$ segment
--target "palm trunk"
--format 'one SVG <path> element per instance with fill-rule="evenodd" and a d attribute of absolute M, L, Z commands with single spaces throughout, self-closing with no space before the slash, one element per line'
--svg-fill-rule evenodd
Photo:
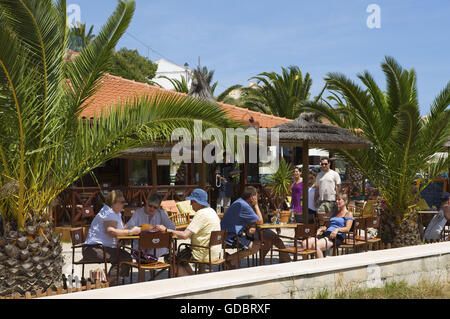
<path fill-rule="evenodd" d="M 0 296 L 9 296 L 15 293 L 23 295 L 28 291 L 31 292 L 41 289 L 43 292 L 53 285 L 57 286 L 61 283 L 63 262 L 62 249 L 60 241 L 61 236 L 53 237 L 53 232 L 52 225 L 39 221 L 40 222 L 27 221 L 26 230 L 22 231 L 10 230 L 16 228 L 9 225 L 5 225 L 5 232 L 0 238 Z"/>
<path fill-rule="evenodd" d="M 390 243 L 392 247 L 400 247 L 416 245 L 420 244 L 420 236 L 418 226 L 418 217 L 416 213 L 409 214 L 406 212 L 401 215 L 397 214 L 390 213 L 386 210 L 382 217 L 381 224 L 381 236 L 382 242 L 386 244 Z"/>

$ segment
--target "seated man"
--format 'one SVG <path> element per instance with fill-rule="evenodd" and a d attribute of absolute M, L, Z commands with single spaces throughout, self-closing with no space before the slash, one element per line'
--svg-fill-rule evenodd
<path fill-rule="evenodd" d="M 227 230 L 227 244 L 232 247 L 237 247 L 236 238 L 236 233 L 238 236 L 240 252 L 236 252 L 227 258 L 227 264 L 228 268 L 235 268 L 239 261 L 238 258 L 243 258 L 256 253 L 261 248 L 261 239 L 256 231 L 255 224 L 263 224 L 263 218 L 258 205 L 258 193 L 256 188 L 252 186 L 247 186 L 244 190 L 242 196 L 231 205 L 222 217 L 221 224 L 222 230 Z M 272 230 L 264 230 L 262 240 L 264 243 L 263 258 L 274 244 L 279 249 L 286 248 L 283 242 Z M 291 261 L 289 254 L 280 251 L 280 262 L 287 262 Z"/>
<path fill-rule="evenodd" d="M 207 247 L 209 244 L 211 232 L 220 230 L 220 221 L 218 215 L 210 206 L 208 202 L 208 195 L 203 189 L 194 189 L 190 196 L 185 199 L 187 200 L 191 200 L 191 204 L 196 213 L 195 216 L 184 231 L 179 231 L 171 229 L 167 229 L 164 225 L 157 225 L 158 230 L 174 233 L 178 239 L 184 240 L 190 238 L 193 245 L 198 245 Z M 195 274 L 187 261 L 191 259 L 205 261 L 209 261 L 209 253 L 207 249 L 193 247 L 191 251 L 187 249 L 179 253 L 182 256 L 177 256 L 177 273 L 179 277 Z M 211 248 L 211 257 L 213 261 L 219 259 L 221 248 L 219 244 Z M 199 273 L 205 272 L 205 267 L 201 264 L 199 268 Z"/>
<path fill-rule="evenodd" d="M 127 228 L 140 227 L 144 224 L 152 225 L 154 226 L 159 225 L 163 225 L 168 228 L 175 229 L 175 225 L 170 219 L 165 211 L 160 206 L 162 199 L 160 195 L 153 193 L 146 202 L 144 206 L 136 210 L 126 225 Z M 162 256 L 166 257 L 168 253 L 168 248 L 159 248 L 155 250 L 155 256 L 153 250 L 154 249 L 144 252 L 158 258 Z M 137 250 L 138 244 L 136 239 L 133 243 L 133 247 Z"/>
<path fill-rule="evenodd" d="M 426 229 L 424 235 L 425 241 L 428 242 L 439 241 L 441 236 L 442 230 L 444 229 L 445 225 L 450 219 L 450 193 L 447 192 L 442 194 L 441 199 L 441 204 L 439 212 L 432 219 Z"/>

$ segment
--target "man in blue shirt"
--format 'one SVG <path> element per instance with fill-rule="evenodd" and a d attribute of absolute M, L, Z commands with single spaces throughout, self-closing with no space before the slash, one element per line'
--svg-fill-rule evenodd
<path fill-rule="evenodd" d="M 234 202 L 226 211 L 221 221 L 221 229 L 227 231 L 227 237 L 226 241 L 229 246 L 233 247 L 237 247 L 236 238 L 236 233 L 238 237 L 240 252 L 228 256 L 227 263 L 229 268 L 234 268 L 239 261 L 238 257 L 243 258 L 256 253 L 261 248 L 261 240 L 256 231 L 255 224 L 263 224 L 263 218 L 258 205 L 258 193 L 256 188 L 252 186 L 247 186 L 239 199 Z M 273 244 L 280 249 L 285 248 L 283 241 L 271 230 L 264 230 L 262 233 L 263 236 L 262 241 L 264 242 L 263 257 L 267 254 Z M 287 262 L 291 261 L 289 254 L 280 252 L 280 262 Z"/>

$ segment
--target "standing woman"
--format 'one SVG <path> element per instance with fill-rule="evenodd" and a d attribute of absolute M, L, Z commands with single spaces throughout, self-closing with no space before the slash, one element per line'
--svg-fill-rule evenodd
<path fill-rule="evenodd" d="M 122 192 L 119 190 L 112 190 L 106 197 L 105 204 L 93 220 L 89 229 L 87 237 L 84 244 L 92 246 L 83 247 L 82 254 L 84 260 L 103 262 L 103 249 L 95 245 L 100 243 L 105 247 L 106 261 L 112 264 L 107 276 L 110 286 L 115 286 L 117 277 L 117 259 L 118 250 L 116 237 L 123 236 L 136 235 L 140 233 L 140 227 L 134 227 L 130 229 L 124 227 L 121 216 L 122 211 L 126 202 Z M 124 250 L 120 250 L 120 261 L 132 261 L 131 255 Z M 129 266 L 122 264 L 120 270 L 119 276 L 124 277 L 128 275 L 129 271 Z"/>
<path fill-rule="evenodd" d="M 294 211 L 295 216 L 295 220 L 298 224 L 302 222 L 302 208 L 301 201 L 303 193 L 303 183 L 300 170 L 298 168 L 294 168 L 294 172 L 293 174 L 294 178 L 293 183 L 291 186 L 291 191 L 292 195 L 291 200 L 291 207 Z"/>
<path fill-rule="evenodd" d="M 338 209 L 336 214 L 330 218 L 330 227 L 323 226 L 319 228 L 316 235 L 317 241 L 317 249 L 315 246 L 315 240 L 310 238 L 302 242 L 302 247 L 309 249 L 316 249 L 317 258 L 323 258 L 323 251 L 333 247 L 335 238 L 337 247 L 342 244 L 345 238 L 343 233 L 349 232 L 351 228 L 354 219 L 351 211 L 347 210 L 348 198 L 347 194 L 341 193 L 337 195 L 336 204 Z M 306 246 L 308 242 L 308 248 Z"/>
<path fill-rule="evenodd" d="M 314 223 L 317 219 L 317 208 L 315 203 L 313 199 L 314 199 L 315 193 L 315 188 L 316 174 L 314 173 L 310 173 L 309 175 L 309 179 L 308 184 L 309 188 L 308 199 L 309 199 L 308 204 L 308 209 L 309 223 Z"/>

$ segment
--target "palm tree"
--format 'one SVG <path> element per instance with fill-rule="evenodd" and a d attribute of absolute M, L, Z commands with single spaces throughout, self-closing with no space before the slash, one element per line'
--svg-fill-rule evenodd
<path fill-rule="evenodd" d="M 229 94 L 233 91 L 236 90 L 240 90 L 242 91 L 243 86 L 241 85 L 232 85 L 215 98 L 218 102 L 223 102 L 223 103 L 235 105 L 240 106 L 242 105 L 242 99 L 240 98 L 234 98 Z"/>
<path fill-rule="evenodd" d="M 382 220 L 382 238 L 385 243 L 390 243 L 394 246 L 417 244 L 420 239 L 417 224 L 417 214 L 411 208 L 420 192 L 414 192 L 412 186 L 418 172 L 426 172 L 431 179 L 449 168 L 449 159 L 441 158 L 437 161 L 431 161 L 434 154 L 441 151 L 443 144 L 448 140 L 450 133 L 449 124 L 450 112 L 447 108 L 450 103 L 450 81 L 435 99 L 430 108 L 430 114 L 424 118 L 420 116 L 416 82 L 416 74 L 414 70 L 404 70 L 392 57 L 386 57 L 381 66 L 386 78 L 386 91 L 382 91 L 368 71 L 358 74 L 359 80 L 364 84 L 363 88 L 340 73 L 328 73 L 326 80 L 327 84 L 333 95 L 330 99 L 336 103 L 333 108 L 330 103 L 307 103 L 305 107 L 321 114 L 337 125 L 354 131 L 356 135 L 366 138 L 373 143 L 373 148 L 366 150 L 348 150 L 338 152 L 362 171 L 377 188 L 380 194 L 386 202 L 386 208 Z M 425 184 L 418 190 L 421 191 L 429 184 Z"/>
<path fill-rule="evenodd" d="M 174 87 L 173 90 L 177 92 L 188 94 L 189 90 L 189 87 L 185 77 L 182 74 L 181 76 L 181 80 L 170 78 L 166 76 L 161 76 L 157 77 L 160 78 L 168 80 L 172 85 Z"/>
<path fill-rule="evenodd" d="M 80 119 L 80 114 L 88 105 L 109 65 L 114 48 L 131 21 L 135 8 L 135 1 L 121 1 L 93 41 L 81 50 L 80 54 L 70 61 L 65 60 L 68 38 L 66 1 L 34 0 L 0 0 L 0 82 L 0 190 L 0 210 L 3 227 L 0 231 L 0 295 L 9 295 L 15 292 L 23 293 L 32 289 L 46 289 L 61 280 L 62 264 L 60 237 L 54 236 L 49 207 L 58 194 L 79 178 L 126 149 L 169 138 L 174 128 L 183 127 L 193 130 L 193 120 L 203 120 L 203 128 L 234 126 L 222 112 L 205 101 L 183 98 L 173 94 L 160 94 L 138 98 L 112 106 L 97 119 L 90 121 Z"/>
<path fill-rule="evenodd" d="M 304 76 L 298 66 L 291 66 L 287 68 L 282 68 L 282 75 L 275 72 L 263 72 L 249 80 L 257 80 L 257 86 L 243 89 L 244 96 L 243 101 L 244 105 L 249 109 L 277 116 L 293 119 L 297 118 L 300 114 L 302 110 L 301 105 L 309 99 L 310 95 L 310 90 L 312 83 L 309 73 Z"/>
<path fill-rule="evenodd" d="M 77 52 L 80 51 L 84 47 L 91 43 L 95 37 L 94 33 L 93 35 L 93 30 L 94 26 L 92 25 L 86 34 L 86 24 L 82 24 L 78 22 L 77 21 L 77 26 L 73 27 L 69 30 L 69 49 L 70 49 Z"/>
<path fill-rule="evenodd" d="M 216 102 L 213 96 L 213 94 L 218 83 L 217 81 L 211 85 L 211 82 L 214 74 L 214 70 L 209 71 L 206 67 L 201 68 L 199 64 L 198 68 L 193 70 L 193 74 L 191 86 L 189 89 L 188 95 L 194 97 L 208 100 L 212 102 Z"/>

